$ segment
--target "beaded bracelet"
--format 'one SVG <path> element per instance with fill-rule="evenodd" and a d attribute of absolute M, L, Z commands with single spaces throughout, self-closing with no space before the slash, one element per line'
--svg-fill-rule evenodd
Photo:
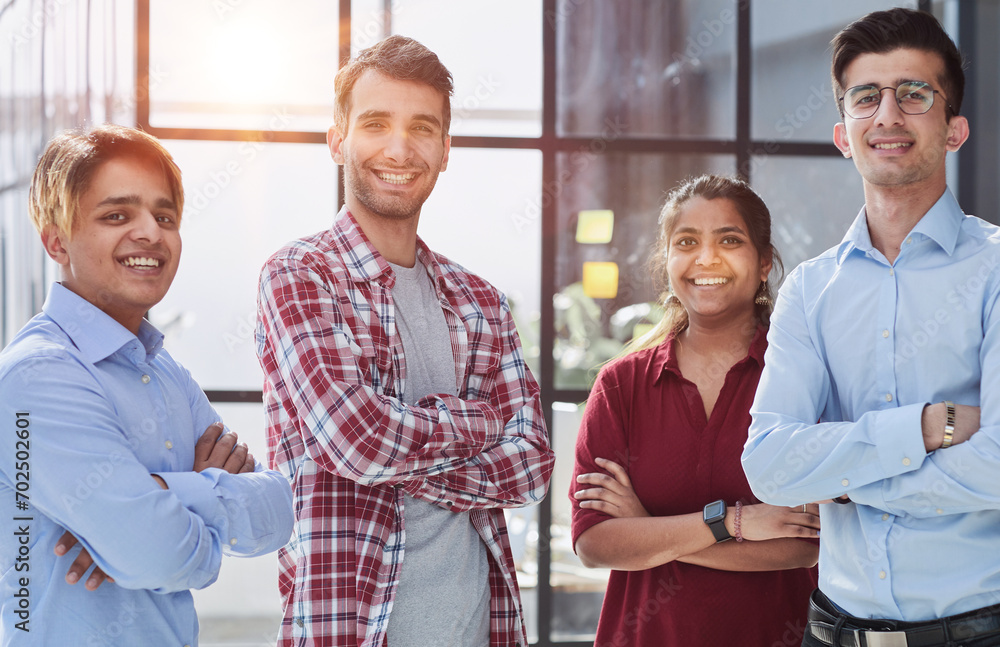
<path fill-rule="evenodd" d="M 734 519 L 734 523 L 735 537 L 737 542 L 743 542 L 744 540 L 741 531 L 741 522 L 742 504 L 740 501 L 736 501 L 736 510 Z"/>

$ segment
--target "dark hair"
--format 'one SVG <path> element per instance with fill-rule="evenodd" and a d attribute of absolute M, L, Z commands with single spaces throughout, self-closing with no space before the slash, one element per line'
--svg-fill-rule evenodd
<path fill-rule="evenodd" d="M 28 203 L 29 216 L 40 234 L 46 226 L 52 225 L 71 239 L 78 212 L 80 198 L 89 188 L 96 170 L 107 161 L 122 157 L 132 157 L 151 162 L 161 168 L 169 186 L 178 215 L 182 214 L 184 197 L 180 171 L 170 154 L 156 138 L 138 129 L 112 124 L 104 124 L 88 130 L 83 129 L 63 131 L 52 138 L 37 163 L 29 190 Z"/>
<path fill-rule="evenodd" d="M 670 240 L 684 205 L 693 198 L 700 197 L 707 200 L 724 199 L 731 202 L 744 221 L 748 235 L 761 259 L 772 259 L 772 269 L 779 282 L 784 271 L 781 258 L 771 239 L 771 216 L 766 204 L 747 182 L 735 177 L 712 175 L 703 175 L 684 182 L 669 193 L 658 220 L 658 235 L 648 265 L 664 305 L 665 314 L 653 330 L 630 343 L 623 352 L 628 353 L 658 345 L 670 334 L 685 329 L 688 324 L 688 315 L 682 304 L 671 294 L 667 270 Z M 757 292 L 758 296 L 767 296 L 766 304 L 754 303 L 756 319 L 763 325 L 767 325 L 773 308 L 774 292 L 773 282 L 769 281 Z"/>
<path fill-rule="evenodd" d="M 453 82 L 452 75 L 435 54 L 416 40 L 398 35 L 393 35 L 362 51 L 339 70 L 335 78 L 335 107 L 334 120 L 336 128 L 345 136 L 348 131 L 353 89 L 359 78 L 368 70 L 373 70 L 397 80 L 412 81 L 428 85 L 441 94 L 443 102 L 443 132 L 446 137 L 450 129 L 451 115 L 450 97 L 453 93 Z"/>
<path fill-rule="evenodd" d="M 935 53 L 941 57 L 944 67 L 943 77 L 938 80 L 951 107 L 946 113 L 948 119 L 959 114 L 964 94 L 965 80 L 962 54 L 934 16 L 925 12 L 902 8 L 873 12 L 850 24 L 834 37 L 831 43 L 833 49 L 832 64 L 832 82 L 835 96 L 839 99 L 844 93 L 844 74 L 848 65 L 860 55 L 869 53 L 882 54 L 902 48 L 907 48 Z M 838 107 L 843 118 L 843 107 L 838 100 Z"/>

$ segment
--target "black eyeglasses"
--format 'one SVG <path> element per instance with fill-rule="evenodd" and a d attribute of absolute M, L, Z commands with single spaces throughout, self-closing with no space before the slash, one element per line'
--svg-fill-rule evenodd
<path fill-rule="evenodd" d="M 884 90 L 894 90 L 896 101 L 901 111 L 906 114 L 913 115 L 919 115 L 928 112 L 934 103 L 934 95 L 941 93 L 931 88 L 927 83 L 919 81 L 907 81 L 896 87 L 885 87 L 879 88 L 873 85 L 861 85 L 850 88 L 840 97 L 845 113 L 855 119 L 864 119 L 873 116 L 879 108 Z M 945 97 L 947 108 L 954 112 L 951 106 Z"/>

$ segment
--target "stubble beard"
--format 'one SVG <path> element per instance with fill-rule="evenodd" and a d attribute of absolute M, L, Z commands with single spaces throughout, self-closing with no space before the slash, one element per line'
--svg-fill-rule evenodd
<path fill-rule="evenodd" d="M 358 202 L 374 215 L 388 220 L 403 221 L 416 217 L 436 184 L 437 174 L 426 168 L 420 169 L 419 173 L 427 183 L 423 191 L 409 198 L 393 195 L 375 187 L 369 169 L 364 166 L 352 165 L 346 168 L 345 187 L 348 193 L 353 193 Z"/>

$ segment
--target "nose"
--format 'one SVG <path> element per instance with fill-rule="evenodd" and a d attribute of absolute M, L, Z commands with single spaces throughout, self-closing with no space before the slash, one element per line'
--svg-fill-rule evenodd
<path fill-rule="evenodd" d="M 896 89 L 887 87 L 880 90 L 880 102 L 876 110 L 874 117 L 875 122 L 880 125 L 894 125 L 901 124 L 905 118 L 896 98 Z M 891 94 L 887 97 L 883 94 L 887 89 Z"/>
<path fill-rule="evenodd" d="M 145 241 L 149 243 L 158 243 L 162 238 L 162 229 L 157 221 L 156 216 L 152 213 L 147 211 L 143 211 L 132 219 L 133 225 L 130 232 L 132 238 L 137 241 Z"/>
<path fill-rule="evenodd" d="M 713 265 L 719 262 L 718 250 L 714 244 L 702 244 L 695 259 L 695 264 L 705 267 Z"/>
<path fill-rule="evenodd" d="M 405 163 L 412 157 L 413 151 L 412 141 L 408 133 L 404 130 L 397 129 L 387 135 L 387 140 L 383 152 L 386 158 L 391 160 L 399 164 Z"/>

